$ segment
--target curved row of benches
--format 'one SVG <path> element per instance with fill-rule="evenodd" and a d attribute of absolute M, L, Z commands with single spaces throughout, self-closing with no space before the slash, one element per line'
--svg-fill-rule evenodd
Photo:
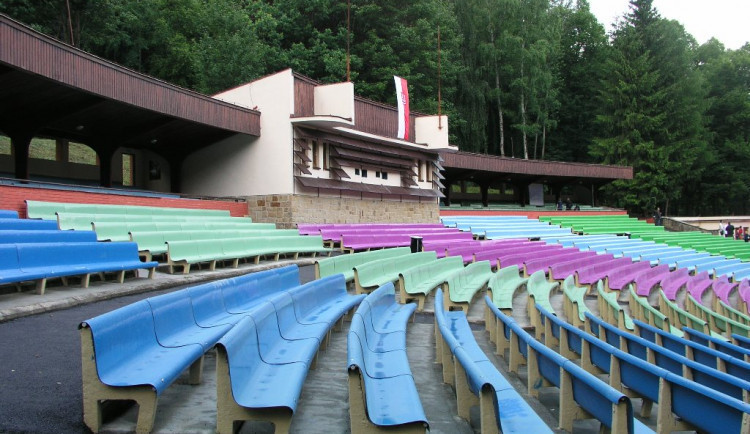
<path fill-rule="evenodd" d="M 84 423 L 95 432 L 100 429 L 102 419 L 101 402 L 105 400 L 134 400 L 140 405 L 136 431 L 147 432 L 153 427 L 157 397 L 189 367 L 191 385 L 200 382 L 204 354 L 217 344 L 217 398 L 219 432 L 231 432 L 235 420 L 260 419 L 273 422 L 279 430 L 288 427 L 308 369 L 313 364 L 315 354 L 331 328 L 364 297 L 347 295 L 345 280 L 339 275 L 300 285 L 298 267 L 291 266 L 204 284 L 143 300 L 80 323 L 84 406 Z"/>

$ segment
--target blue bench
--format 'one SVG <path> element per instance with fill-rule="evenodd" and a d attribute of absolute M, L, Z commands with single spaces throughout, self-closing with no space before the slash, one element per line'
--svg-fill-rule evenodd
<path fill-rule="evenodd" d="M 688 327 L 683 327 L 684 336 L 685 338 L 718 351 L 723 352 L 732 357 L 750 362 L 750 349 L 728 342 L 725 340 L 709 335 Z"/>
<path fill-rule="evenodd" d="M 6 210 L 2 209 L 1 211 L 0 209 L 0 219 L 18 219 L 19 217 L 18 212 L 13 210 Z"/>
<path fill-rule="evenodd" d="M 11 218 L 0 218 L 0 230 L 58 230 L 58 226 L 55 221 L 33 220 L 15 218 L 9 217 Z"/>
<path fill-rule="evenodd" d="M 386 283 L 367 296 L 362 302 L 353 317 L 347 340 L 348 347 L 347 356 L 349 392 L 349 404 L 351 431 L 357 433 L 377 431 L 383 429 L 393 429 L 399 432 L 414 432 L 425 433 L 429 428 L 408 362 L 405 345 L 405 335 L 407 323 L 417 306 L 413 303 L 403 304 L 398 303 L 395 298 L 395 289 L 392 283 Z"/>
<path fill-rule="evenodd" d="M 694 360 L 699 363 L 716 369 L 747 381 L 750 381 L 750 363 L 746 362 L 742 359 L 737 359 L 724 353 L 663 331 L 638 320 L 633 320 L 638 335 L 648 341 L 653 342 L 659 346 Z"/>
<path fill-rule="evenodd" d="M 70 243 L 77 242 L 97 242 L 95 231 L 63 231 L 55 229 L 56 230 L 0 230 L 0 244 L 31 243 L 53 243 L 66 242 Z"/>
<path fill-rule="evenodd" d="M 657 431 L 664 432 L 691 430 L 713 433 L 745 432 L 750 421 L 750 404 L 704 385 L 683 377 L 681 372 L 676 374 L 623 350 L 616 345 L 607 350 L 615 357 L 617 363 L 612 370 L 622 383 L 638 394 L 651 401 L 659 403 L 657 418 Z M 598 319 L 589 314 L 589 328 L 593 334 L 603 340 L 616 344 L 628 334 Z M 704 376 L 693 376 L 694 380 L 706 381 Z M 733 377 L 729 375 L 724 378 L 731 382 Z M 737 379 L 736 384 L 748 384 Z"/>
<path fill-rule="evenodd" d="M 476 342 L 465 314 L 461 311 L 445 311 L 442 304 L 442 295 L 439 288 L 436 297 L 435 315 L 436 325 L 436 353 L 439 363 L 443 364 L 444 381 L 453 383 L 456 391 L 458 416 L 470 421 L 470 407 L 480 405 L 480 432 L 497 432 L 498 427 L 503 433 L 552 432 L 546 424 L 491 362 Z M 452 370 L 447 379 L 445 373 Z"/>
<path fill-rule="evenodd" d="M 528 376 L 527 383 L 529 395 L 537 396 L 540 388 L 546 385 L 556 386 L 559 390 L 559 428 L 569 431 L 573 431 L 573 424 L 575 420 L 589 417 L 593 417 L 613 433 L 654 432 L 633 417 L 632 405 L 629 398 L 621 392 L 605 383 L 567 358 L 544 345 L 523 329 L 510 317 L 497 310 L 492 311 L 498 315 L 498 323 L 504 323 L 511 331 L 511 349 L 510 356 L 516 360 L 512 364 L 517 372 L 517 368 L 524 360 L 528 366 Z"/>
<path fill-rule="evenodd" d="M 112 243 L 82 242 L 80 243 L 32 243 L 8 244 L 3 246 L 4 253 L 0 268 L 3 273 L 0 279 L 0 284 L 17 283 L 28 281 L 35 281 L 38 294 L 44 294 L 47 278 L 63 278 L 63 283 L 67 285 L 67 276 L 81 276 L 83 288 L 89 287 L 90 274 L 98 274 L 103 278 L 103 272 L 117 272 L 120 284 L 124 281 L 126 271 L 134 271 L 147 268 L 151 279 L 158 262 L 143 262 L 139 261 L 136 243 Z"/>

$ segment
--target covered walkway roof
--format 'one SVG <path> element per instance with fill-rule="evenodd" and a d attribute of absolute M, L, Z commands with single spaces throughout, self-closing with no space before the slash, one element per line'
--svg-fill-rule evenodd
<path fill-rule="evenodd" d="M 260 112 L 230 104 L 156 79 L 102 59 L 40 33 L 0 13 L 0 131 L 12 139 L 16 158 L 16 178 L 28 179 L 28 166 L 23 143 L 35 136 L 66 139 L 86 144 L 96 151 L 103 162 L 120 147 L 151 150 L 178 164 L 185 156 L 198 149 L 235 134 L 260 136 Z M 102 180 L 105 185 L 109 173 L 102 173 Z M 109 171 L 108 165 L 102 164 L 102 172 Z"/>

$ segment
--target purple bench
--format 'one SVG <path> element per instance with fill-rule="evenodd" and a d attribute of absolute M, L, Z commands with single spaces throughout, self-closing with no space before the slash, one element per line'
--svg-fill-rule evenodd
<path fill-rule="evenodd" d="M 706 291 L 711 287 L 714 282 L 709 275 L 708 271 L 704 271 L 695 275 L 687 282 L 686 289 L 689 294 L 698 302 L 703 303 L 703 296 Z M 709 303 L 710 306 L 713 303 Z"/>
<path fill-rule="evenodd" d="M 527 277 L 538 271 L 543 270 L 546 274 L 552 265 L 577 259 L 595 256 L 598 254 L 594 251 L 581 251 L 576 248 L 565 248 L 558 253 L 554 253 L 548 256 L 539 258 L 535 258 L 524 261 L 524 276 Z"/>
<path fill-rule="evenodd" d="M 744 304 L 744 312 L 748 312 L 748 307 L 750 304 L 750 280 L 744 278 L 739 284 L 738 288 L 738 292 L 740 297 L 741 302 L 740 303 Z"/>
<path fill-rule="evenodd" d="M 393 235 L 397 234 L 414 235 L 418 235 L 430 233 L 446 233 L 455 234 L 462 233 L 467 234 L 469 239 L 473 238 L 472 234 L 468 232 L 461 232 L 457 229 L 453 228 L 437 227 L 401 227 L 379 228 L 373 228 L 367 224 L 357 228 L 333 228 L 321 229 L 320 233 L 324 242 L 332 243 L 336 243 L 340 242 L 343 236 L 350 235 L 379 235 L 384 234 Z"/>
<path fill-rule="evenodd" d="M 680 289 L 684 287 L 691 278 L 689 271 L 685 268 L 680 268 L 671 272 L 661 281 L 660 286 L 669 301 L 676 301 L 676 296 Z"/>
<path fill-rule="evenodd" d="M 601 262 L 605 262 L 614 259 L 614 256 L 610 254 L 604 254 L 572 260 L 555 264 L 549 267 L 549 271 L 548 275 L 550 281 L 557 280 L 564 280 L 568 275 L 573 275 L 578 269 L 590 266 Z"/>
<path fill-rule="evenodd" d="M 377 229 L 410 228 L 418 227 L 419 228 L 446 228 L 441 224 L 436 223 L 434 224 L 411 223 L 393 224 L 366 224 L 368 223 L 360 224 L 334 224 L 330 223 L 326 224 L 308 224 L 300 223 L 296 225 L 300 235 L 321 235 L 321 230 L 325 230 L 338 228 L 343 229 L 353 229 L 362 228 Z"/>
<path fill-rule="evenodd" d="M 721 300 L 726 304 L 731 306 L 730 300 L 730 296 L 731 292 L 739 286 L 739 282 L 730 282 L 727 275 L 723 275 L 717 279 L 713 283 L 713 290 L 715 297 L 714 311 L 718 311 L 718 301 Z"/>
<path fill-rule="evenodd" d="M 624 257 L 598 263 L 578 269 L 575 273 L 575 278 L 576 286 L 583 287 L 590 287 L 600 280 L 605 279 L 610 272 L 614 272 L 622 268 L 628 267 L 633 265 L 632 259 L 628 257 Z"/>
<path fill-rule="evenodd" d="M 559 251 L 563 246 L 555 247 L 558 245 L 551 245 L 549 246 L 531 246 L 518 248 L 510 250 L 498 251 L 491 255 L 483 255 L 485 258 L 490 259 L 493 265 L 499 268 L 514 265 L 521 267 L 525 261 L 540 258 L 547 257 L 554 252 Z M 475 259 L 480 256 L 475 255 Z"/>
<path fill-rule="evenodd" d="M 639 275 L 647 271 L 651 268 L 649 261 L 638 261 L 640 262 L 635 262 L 628 266 L 619 268 L 607 274 L 604 284 L 605 291 L 610 291 L 615 290 L 622 291 L 628 285 L 634 282 Z"/>
<path fill-rule="evenodd" d="M 420 236 L 425 240 L 434 240 L 439 239 L 443 240 L 460 239 L 455 237 L 465 237 L 460 232 L 445 233 L 428 233 L 398 234 L 384 233 L 368 235 L 343 235 L 341 246 L 342 250 L 353 251 L 366 250 L 374 248 L 403 247 L 410 246 L 412 236 Z"/>
<path fill-rule="evenodd" d="M 664 264 L 652 268 L 639 276 L 634 280 L 635 290 L 637 295 L 647 297 L 653 288 L 669 275 L 670 269 L 668 265 Z"/>
<path fill-rule="evenodd" d="M 455 248 L 476 246 L 480 246 L 480 241 L 476 240 L 460 240 L 423 240 L 423 251 L 435 251 L 438 258 L 446 257 L 446 250 L 450 248 Z"/>
<path fill-rule="evenodd" d="M 524 245 L 532 243 L 531 241 L 525 240 L 487 240 L 476 246 L 472 245 L 452 248 L 448 248 L 446 252 L 446 256 L 462 256 L 464 263 L 468 263 L 472 262 L 476 253 L 486 249 L 495 248 L 499 246 L 508 247 Z"/>
<path fill-rule="evenodd" d="M 523 245 L 515 245 L 511 247 L 498 247 L 494 246 L 490 249 L 482 250 L 475 253 L 474 258 L 474 262 L 478 262 L 484 260 L 490 260 L 492 268 L 493 267 L 497 266 L 498 258 L 516 255 L 522 255 L 540 252 L 549 252 L 561 249 L 562 245 L 549 245 L 541 243 L 543 244 Z M 523 263 L 523 259 L 522 261 L 511 265 L 519 265 Z M 506 266 L 504 262 L 502 266 Z"/>

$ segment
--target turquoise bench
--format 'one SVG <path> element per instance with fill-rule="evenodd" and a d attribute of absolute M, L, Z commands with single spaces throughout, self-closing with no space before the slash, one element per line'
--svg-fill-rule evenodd
<path fill-rule="evenodd" d="M 347 281 L 352 281 L 354 278 L 354 267 L 371 261 L 410 254 L 411 250 L 407 247 L 401 247 L 397 248 L 391 248 L 351 254 L 334 256 L 328 258 L 320 259 L 315 261 L 315 279 L 339 273 L 343 273 Z"/>
<path fill-rule="evenodd" d="M 527 277 L 521 277 L 518 264 L 506 267 L 502 267 L 496 271 L 487 283 L 488 290 L 488 294 L 495 305 L 503 311 L 508 312 L 512 311 L 513 305 L 513 299 L 517 292 L 525 287 L 528 281 Z"/>
<path fill-rule="evenodd" d="M 271 223 L 241 223 L 243 224 L 216 222 L 214 221 L 202 222 L 193 221 L 187 222 L 98 222 L 94 221 L 89 229 L 93 229 L 97 234 L 98 241 L 130 241 L 130 233 L 134 231 L 138 232 L 173 231 L 215 231 L 252 230 L 270 230 L 275 229 L 275 224 Z"/>
<path fill-rule="evenodd" d="M 575 285 L 575 280 L 574 275 L 570 275 L 562 282 L 563 302 L 563 310 L 567 320 L 576 326 L 584 325 L 585 319 L 585 313 L 590 311 L 585 303 L 585 297 L 588 291 L 587 287 L 579 287 Z"/>
<path fill-rule="evenodd" d="M 493 275 L 492 269 L 489 261 L 481 261 L 472 263 L 448 277 L 442 287 L 444 295 L 443 303 L 447 310 L 453 310 L 458 307 L 465 312 L 468 312 L 469 306 L 476 294 L 486 287 L 487 283 Z"/>
<path fill-rule="evenodd" d="M 399 302 L 404 303 L 412 301 L 417 301 L 418 305 L 417 311 L 423 311 L 425 300 L 432 290 L 442 285 L 447 279 L 451 275 L 464 268 L 462 257 L 452 256 L 442 258 L 431 262 L 404 270 L 399 273 L 398 282 L 400 293 Z"/>
<path fill-rule="evenodd" d="M 535 337 L 540 338 L 543 330 L 543 325 L 537 310 L 533 307 L 536 303 L 540 303 L 544 307 L 554 313 L 554 309 L 550 303 L 550 295 L 552 291 L 559 288 L 559 282 L 555 281 L 548 281 L 543 271 L 540 270 L 532 274 L 529 278 L 527 285 L 528 300 L 527 305 L 527 312 L 531 325 L 535 328 Z"/>
<path fill-rule="evenodd" d="M 363 433 L 389 430 L 406 433 L 425 433 L 429 427 L 406 355 L 405 334 L 408 320 L 416 308 L 415 304 L 398 304 L 395 299 L 395 289 L 392 283 L 387 283 L 374 291 L 363 300 L 354 315 L 347 339 L 347 356 L 349 395 L 349 408 L 351 433 Z M 390 344 L 385 352 L 382 345 L 385 338 Z M 395 338 L 387 339 L 393 333 Z"/>
<path fill-rule="evenodd" d="M 27 214 L 28 218 L 33 218 L 49 220 L 56 220 L 56 212 L 95 214 L 141 215 L 171 215 L 194 216 L 229 216 L 229 211 L 225 210 L 180 208 L 125 205 L 97 204 L 67 203 L 26 200 Z"/>

